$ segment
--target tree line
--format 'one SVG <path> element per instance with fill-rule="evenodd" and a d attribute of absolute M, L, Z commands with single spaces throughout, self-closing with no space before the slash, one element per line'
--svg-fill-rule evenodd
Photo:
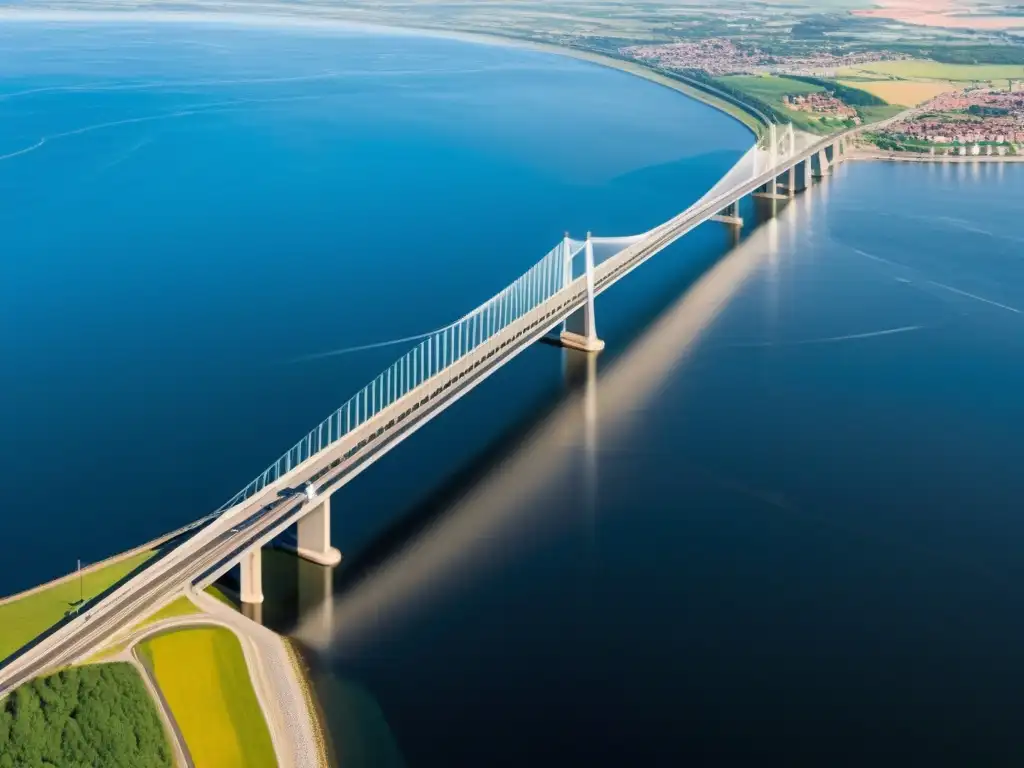
<path fill-rule="evenodd" d="M 137 671 L 130 664 L 121 662 L 69 668 L 49 676 L 36 679 L 19 687 L 0 703 L 0 768 L 172 768 L 173 760 L 156 707 Z"/>

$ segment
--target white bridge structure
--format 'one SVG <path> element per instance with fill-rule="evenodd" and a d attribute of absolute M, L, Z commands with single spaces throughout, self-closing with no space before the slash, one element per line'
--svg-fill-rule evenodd
<path fill-rule="evenodd" d="M 297 554 L 329 567 L 342 559 L 330 536 L 331 495 L 533 343 L 557 331 L 564 346 L 593 353 L 604 347 L 597 331 L 595 298 L 637 267 L 705 221 L 716 220 L 735 227 L 742 227 L 738 204 L 748 194 L 775 200 L 793 196 L 842 160 L 845 139 L 856 130 L 825 138 L 795 132 L 791 126 L 770 125 L 765 134 L 710 191 L 675 217 L 646 232 L 624 237 L 564 238 L 526 272 L 487 301 L 443 328 L 424 335 L 421 341 L 314 428 L 221 507 L 184 530 L 177 543 L 120 584 L 87 604 L 83 610 L 5 661 L 0 668 L 0 697 L 34 676 L 85 657 L 110 636 L 183 590 L 206 587 L 235 566 L 241 566 L 241 599 L 248 604 L 262 602 L 261 549 L 291 526 L 297 526 Z"/>

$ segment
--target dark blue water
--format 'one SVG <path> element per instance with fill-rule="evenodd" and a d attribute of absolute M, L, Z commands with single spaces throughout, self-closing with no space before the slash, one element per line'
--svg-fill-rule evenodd
<path fill-rule="evenodd" d="M 427 331 L 459 316 L 498 290 L 548 251 L 565 232 L 631 233 L 653 226 L 699 196 L 750 143 L 748 132 L 727 118 L 661 87 L 595 65 L 528 51 L 416 36 L 175 24 L 50 26 L 19 23 L 0 28 L 0 360 L 0 495 L 6 500 L 0 592 L 14 591 L 147 540 L 212 511 L 403 351 L 402 347 L 299 363 L 300 356 Z M 456 468 L 490 437 L 486 431 L 460 438 L 440 457 L 411 455 L 401 499 Z M 548 385 L 528 376 L 525 385 L 511 378 L 493 389 L 519 409 Z M 391 509 L 371 484 L 363 501 Z M 360 537 L 370 538 L 381 522 L 370 514 Z"/>
<path fill-rule="evenodd" d="M 1017 714 L 1024 673 L 1020 512 L 1024 369 L 1023 166 L 851 164 L 731 246 L 723 229 L 702 227 L 598 299 L 598 329 L 609 345 L 596 362 L 538 344 L 333 498 L 335 541 L 347 557 L 333 574 L 277 552 L 266 555 L 264 621 L 293 635 L 307 648 L 336 757 L 345 765 L 1018 765 L 1024 755 Z M 402 349 L 289 364 L 298 356 L 427 330 L 475 305 L 549 248 L 565 230 L 619 234 L 648 228 L 697 197 L 750 140 L 731 120 L 651 84 L 571 60 L 436 39 L 176 27 L 15 28 L 3 28 L 5 94 L 0 101 L 0 326 L 5 588 L 12 590 L 184 523 L 216 506 Z"/>
<path fill-rule="evenodd" d="M 403 509 L 403 523 L 370 548 L 357 548 L 328 583 L 314 567 L 276 560 L 277 588 L 263 615 L 307 644 L 341 764 L 474 765 L 1018 765 L 1024 755 L 1016 714 L 1024 675 L 1024 568 L 1020 555 L 1024 407 L 1024 242 L 1015 213 L 1024 209 L 1024 167 L 850 164 L 729 250 L 721 242 L 687 243 L 660 256 L 597 302 L 599 328 L 608 345 L 595 367 L 572 355 L 545 364 L 522 361 L 428 429 L 404 454 L 439 446 L 480 421 L 469 409 L 508 379 L 541 375 L 564 382 L 441 492 Z M 356 514 L 334 524 L 344 543 Z M 645 293 L 648 317 L 635 309 Z"/>

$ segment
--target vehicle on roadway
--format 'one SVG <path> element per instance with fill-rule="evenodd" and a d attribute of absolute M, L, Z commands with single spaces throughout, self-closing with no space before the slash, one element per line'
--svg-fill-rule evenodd
<path fill-rule="evenodd" d="M 282 498 L 291 498 L 298 495 L 303 495 L 307 501 L 311 501 L 316 498 L 317 492 L 312 483 L 308 483 L 303 489 L 288 487 L 282 489 L 278 491 L 278 496 Z"/>

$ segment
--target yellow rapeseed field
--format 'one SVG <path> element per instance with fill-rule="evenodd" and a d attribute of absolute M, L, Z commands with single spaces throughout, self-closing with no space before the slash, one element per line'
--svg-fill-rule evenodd
<path fill-rule="evenodd" d="M 840 81 L 842 84 L 861 89 L 881 98 L 888 103 L 910 107 L 919 105 L 942 93 L 959 90 L 962 86 L 954 83 L 946 82 L 920 82 L 904 80 L 878 80 L 876 81 Z"/>
<path fill-rule="evenodd" d="M 179 630 L 160 635 L 139 645 L 139 651 L 150 667 L 180 729 L 196 768 L 275 768 L 277 764 L 268 728 L 253 687 L 238 639 L 228 629 L 212 627 Z"/>
<path fill-rule="evenodd" d="M 898 61 L 873 62 L 838 71 L 839 76 L 878 77 L 893 77 L 907 79 L 947 80 L 968 84 L 973 81 L 1003 81 L 1000 85 L 1005 87 L 1007 79 L 1024 79 L 1024 65 L 955 64 L 951 64 L 922 60 L 902 60 Z"/>

